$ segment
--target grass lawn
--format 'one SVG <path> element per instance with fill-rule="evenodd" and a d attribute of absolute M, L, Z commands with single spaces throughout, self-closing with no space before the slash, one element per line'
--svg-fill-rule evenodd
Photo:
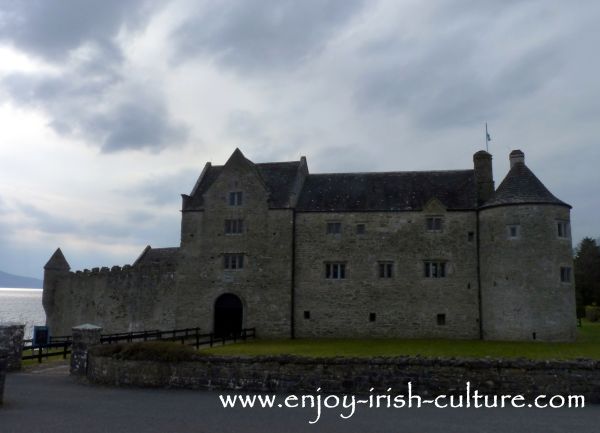
<path fill-rule="evenodd" d="M 206 349 L 201 352 L 219 355 L 269 355 L 288 354 L 304 356 L 351 356 L 360 357 L 418 355 L 430 357 L 478 357 L 548 359 L 572 359 L 579 358 L 600 359 L 600 322 L 591 323 L 584 320 L 582 328 L 578 328 L 578 337 L 575 343 L 507 342 L 471 340 L 409 340 L 387 339 L 358 339 L 354 340 L 342 339 L 257 340 Z"/>

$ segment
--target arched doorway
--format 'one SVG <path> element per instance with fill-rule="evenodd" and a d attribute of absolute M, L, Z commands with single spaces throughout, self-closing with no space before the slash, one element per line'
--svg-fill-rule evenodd
<path fill-rule="evenodd" d="M 215 302 L 214 315 L 214 333 L 216 337 L 226 337 L 237 336 L 241 335 L 243 314 L 243 306 L 239 297 L 233 294 L 227 293 L 219 296 Z"/>

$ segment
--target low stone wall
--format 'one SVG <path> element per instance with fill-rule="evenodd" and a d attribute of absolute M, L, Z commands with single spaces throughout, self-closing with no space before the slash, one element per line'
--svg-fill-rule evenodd
<path fill-rule="evenodd" d="M 4 353 L 7 359 L 7 371 L 13 371 L 20 370 L 22 365 L 22 350 L 25 325 L 21 324 L 5 323 L 0 323 L 0 353 Z"/>
<path fill-rule="evenodd" d="M 125 361 L 89 354 L 87 378 L 94 383 L 122 386 L 165 387 L 199 389 L 214 389 L 292 393 L 302 392 L 314 394 L 319 387 L 323 393 L 343 393 L 368 394 L 371 387 L 381 393 L 392 387 L 392 393 L 405 394 L 408 381 L 412 383 L 413 391 L 423 397 L 444 394 L 464 394 L 466 381 L 471 381 L 471 389 L 477 389 L 484 394 L 522 394 L 527 396 L 567 394 L 584 395 L 588 402 L 600 402 L 600 361 L 546 361 L 471 359 L 443 359 L 411 357 L 365 359 L 357 358 L 310 358 L 286 356 L 266 357 L 208 357 L 191 362 L 167 363 L 144 361 Z"/>
<path fill-rule="evenodd" d="M 6 353 L 0 350 L 0 404 L 1 406 L 3 402 L 4 388 L 5 381 L 7 366 L 7 360 Z"/>

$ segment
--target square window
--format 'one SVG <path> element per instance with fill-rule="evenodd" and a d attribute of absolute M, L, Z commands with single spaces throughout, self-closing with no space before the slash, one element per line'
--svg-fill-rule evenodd
<path fill-rule="evenodd" d="M 387 262 L 379 262 L 378 265 L 378 272 L 379 278 L 392 278 L 393 276 L 393 262 L 389 262 L 385 261 Z"/>
<path fill-rule="evenodd" d="M 366 225 L 361 223 L 356 225 L 356 234 L 363 235 L 361 234 L 365 234 L 366 230 Z"/>
<path fill-rule="evenodd" d="M 569 222 L 567 221 L 557 221 L 557 234 L 559 238 L 565 238 L 565 239 L 569 238 L 570 232 Z"/>
<path fill-rule="evenodd" d="M 517 224 L 507 225 L 507 237 L 510 239 L 516 239 L 520 238 L 520 225 Z"/>
<path fill-rule="evenodd" d="M 230 192 L 229 195 L 229 205 L 232 206 L 238 206 L 242 205 L 242 199 L 243 197 L 242 192 L 238 191 L 234 192 Z"/>
<path fill-rule="evenodd" d="M 229 219 L 225 220 L 225 234 L 242 234 L 244 225 L 242 219 Z"/>
<path fill-rule="evenodd" d="M 437 261 L 426 261 L 424 264 L 425 278 L 446 278 L 446 263 Z"/>
<path fill-rule="evenodd" d="M 345 263 L 325 263 L 325 277 L 328 279 L 345 279 Z"/>
<path fill-rule="evenodd" d="M 437 314 L 437 324 L 440 326 L 442 326 L 446 324 L 446 318 L 445 314 Z"/>
<path fill-rule="evenodd" d="M 369 321 L 371 322 L 375 322 L 376 320 L 376 313 L 370 313 L 369 316 Z"/>
<path fill-rule="evenodd" d="M 474 240 L 474 232 L 468 232 L 468 240 L 469 242 L 473 242 Z"/>
<path fill-rule="evenodd" d="M 304 319 L 310 319 L 310 311 L 304 311 Z"/>
<path fill-rule="evenodd" d="M 224 264 L 224 269 L 229 270 L 243 269 L 244 265 L 244 254 L 240 254 L 236 253 L 235 254 L 227 253 L 223 254 Z"/>
<path fill-rule="evenodd" d="M 327 224 L 327 234 L 340 234 L 341 232 L 341 223 L 339 222 L 330 222 L 328 223 Z"/>
<path fill-rule="evenodd" d="M 561 282 L 568 283 L 572 282 L 571 281 L 571 268 L 569 267 L 562 267 L 561 266 L 560 271 Z"/>
<path fill-rule="evenodd" d="M 441 217 L 427 217 L 426 220 L 426 227 L 427 231 L 432 232 L 438 232 L 442 231 L 442 222 L 443 218 Z"/>

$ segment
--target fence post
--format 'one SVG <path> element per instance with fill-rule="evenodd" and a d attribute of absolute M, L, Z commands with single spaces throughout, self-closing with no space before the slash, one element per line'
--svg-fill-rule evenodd
<path fill-rule="evenodd" d="M 22 365 L 22 357 L 24 330 L 25 324 L 7 323 L 5 324 L 0 324 L 0 352 L 4 352 L 7 359 L 7 371 L 16 371 L 21 369 Z"/>
<path fill-rule="evenodd" d="M 90 347 L 101 344 L 101 332 L 103 328 L 92 324 L 85 324 L 72 328 L 73 337 L 70 369 L 70 373 L 73 375 L 85 376 L 87 371 L 88 351 Z"/>
<path fill-rule="evenodd" d="M 8 360 L 7 359 L 7 355 L 6 351 L 0 348 L 0 406 L 1 406 L 3 402 L 4 386 Z"/>

